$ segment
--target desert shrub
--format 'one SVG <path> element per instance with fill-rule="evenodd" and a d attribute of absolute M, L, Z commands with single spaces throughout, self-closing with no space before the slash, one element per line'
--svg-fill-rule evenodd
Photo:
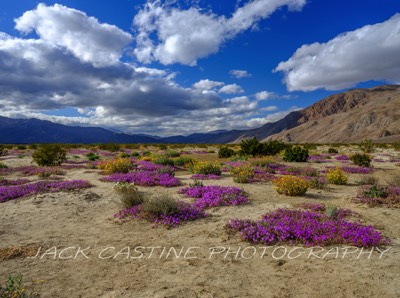
<path fill-rule="evenodd" d="M 142 152 L 142 156 L 150 156 L 152 154 L 151 151 L 147 150 Z"/>
<path fill-rule="evenodd" d="M 89 161 L 95 161 L 100 158 L 96 153 L 90 152 L 86 154 L 86 158 L 87 157 Z"/>
<path fill-rule="evenodd" d="M 19 150 L 26 150 L 27 149 L 26 145 L 18 145 L 15 147 Z"/>
<path fill-rule="evenodd" d="M 1 162 L 0 163 L 0 169 L 5 169 L 9 167 L 5 164 Z"/>
<path fill-rule="evenodd" d="M 140 157 L 140 153 L 139 153 L 135 151 L 136 152 L 132 152 L 130 156 L 133 157 Z"/>
<path fill-rule="evenodd" d="M 343 185 L 347 184 L 347 177 L 345 173 L 342 169 L 337 167 L 338 168 L 330 169 L 328 170 L 327 177 L 327 181 L 330 183 L 337 185 Z"/>
<path fill-rule="evenodd" d="M 230 172 L 233 176 L 233 180 L 238 183 L 248 183 L 253 181 L 255 173 L 254 171 L 254 167 L 253 167 L 249 165 L 242 165 L 244 166 L 232 167 L 230 170 Z"/>
<path fill-rule="evenodd" d="M 332 148 L 332 147 L 328 149 L 328 153 L 330 153 L 337 154 L 338 152 L 339 151 L 335 148 Z"/>
<path fill-rule="evenodd" d="M 109 161 L 100 162 L 97 166 L 99 169 L 104 170 L 107 174 L 118 173 L 128 173 L 132 168 L 133 170 L 133 165 L 132 161 L 128 158 L 117 158 L 119 159 L 107 160 Z"/>
<path fill-rule="evenodd" d="M 118 158 L 129 158 L 130 156 L 131 155 L 125 152 L 121 152 L 118 154 Z"/>
<path fill-rule="evenodd" d="M 392 148 L 397 151 L 400 151 L 400 142 L 397 142 L 392 144 Z"/>
<path fill-rule="evenodd" d="M 275 186 L 275 188 L 279 194 L 284 194 L 288 196 L 300 196 L 306 193 L 307 189 L 308 189 L 309 185 L 308 181 L 300 177 L 295 176 L 287 175 L 274 180 L 273 182 Z"/>
<path fill-rule="evenodd" d="M 310 150 L 316 150 L 317 148 L 317 146 L 318 145 L 314 144 L 307 143 L 303 145 L 304 148 Z"/>
<path fill-rule="evenodd" d="M 372 141 L 373 140 L 367 139 L 363 141 L 358 145 L 361 151 L 363 151 L 365 153 L 372 153 L 374 150 L 374 145 Z"/>
<path fill-rule="evenodd" d="M 313 189 L 324 190 L 328 189 L 328 186 L 327 181 L 325 177 L 312 177 L 308 180 L 310 189 Z"/>
<path fill-rule="evenodd" d="M 98 147 L 99 149 L 108 151 L 112 152 L 116 152 L 120 150 L 121 146 L 120 144 L 110 143 L 102 143 L 104 144 L 99 144 Z"/>
<path fill-rule="evenodd" d="M 161 150 L 167 150 L 168 148 L 168 146 L 164 144 L 158 144 L 158 148 Z"/>
<path fill-rule="evenodd" d="M 202 181 L 200 180 L 195 179 L 193 183 L 189 183 L 189 187 L 191 188 L 192 187 L 202 187 L 204 186 Z"/>
<path fill-rule="evenodd" d="M 139 204 L 143 203 L 143 198 L 141 194 L 139 192 L 137 188 L 133 183 L 121 182 L 116 182 L 113 187 L 114 191 L 118 194 L 121 202 L 124 208 L 130 208 Z"/>
<path fill-rule="evenodd" d="M 14 275 L 9 275 L 6 282 L 5 286 L 0 285 L 0 297 L 3 298 L 31 298 L 40 297 L 39 293 L 35 292 L 36 291 L 31 292 L 26 290 L 24 283 L 22 274 L 18 273 L 20 274 Z"/>
<path fill-rule="evenodd" d="M 175 169 L 172 167 L 168 165 L 162 167 L 157 170 L 157 173 L 162 174 L 167 174 L 172 177 L 176 176 L 175 175 Z"/>
<path fill-rule="evenodd" d="M 385 198 L 388 196 L 388 192 L 386 187 L 375 185 L 368 185 L 363 191 L 363 196 L 367 198 Z"/>
<path fill-rule="evenodd" d="M 308 150 L 299 146 L 288 146 L 285 150 L 283 160 L 287 162 L 306 162 L 309 156 Z"/>
<path fill-rule="evenodd" d="M 0 156 L 2 156 L 7 154 L 7 150 L 6 150 L 5 146 L 1 145 L 0 146 Z"/>
<path fill-rule="evenodd" d="M 219 150 L 218 153 L 218 157 L 221 158 L 229 158 L 234 155 L 235 155 L 235 151 L 232 149 L 226 146 L 222 146 Z"/>
<path fill-rule="evenodd" d="M 169 195 L 167 194 L 161 194 L 157 196 L 146 200 L 145 200 L 141 206 L 141 210 L 148 216 L 146 217 L 156 217 L 163 214 L 165 215 L 177 213 L 179 211 L 178 206 L 178 201 Z"/>
<path fill-rule="evenodd" d="M 260 143 L 254 136 L 253 138 L 241 140 L 240 145 L 241 149 L 240 150 L 240 155 L 247 155 L 256 156 L 260 154 Z"/>
<path fill-rule="evenodd" d="M 271 156 L 279 154 L 281 151 L 285 149 L 287 145 L 286 144 L 282 142 L 277 140 L 272 140 L 274 141 L 264 142 L 266 143 L 261 143 L 260 155 L 264 155 Z"/>
<path fill-rule="evenodd" d="M 197 161 L 190 167 L 190 171 L 195 174 L 202 174 L 206 175 L 210 174 L 221 175 L 222 171 L 221 170 L 221 164 L 218 162 L 205 162 Z"/>
<path fill-rule="evenodd" d="M 28 145 L 28 148 L 34 150 L 35 150 L 39 147 L 38 146 L 37 144 L 32 144 Z"/>
<path fill-rule="evenodd" d="M 173 160 L 175 166 L 180 166 L 189 167 L 194 164 L 194 159 L 188 156 L 181 156 Z"/>
<path fill-rule="evenodd" d="M 33 153 L 32 157 L 35 162 L 40 166 L 59 166 L 63 162 L 66 160 L 66 150 L 65 150 L 58 144 L 43 144 Z"/>
<path fill-rule="evenodd" d="M 181 154 L 177 151 L 171 150 L 169 150 L 165 152 L 164 155 L 169 158 L 173 158 L 181 156 L 179 155 Z"/>
<path fill-rule="evenodd" d="M 371 158 L 369 155 L 365 154 L 360 154 L 358 153 L 351 156 L 350 155 L 350 160 L 356 165 L 360 166 L 361 167 L 369 167 L 371 162 Z"/>
<path fill-rule="evenodd" d="M 167 166 L 174 166 L 174 160 L 171 159 L 165 156 L 161 156 L 157 157 L 154 161 L 155 165 L 156 164 Z"/>

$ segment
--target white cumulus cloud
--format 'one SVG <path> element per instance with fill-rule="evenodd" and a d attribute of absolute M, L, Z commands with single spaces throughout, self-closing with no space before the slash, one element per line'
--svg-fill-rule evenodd
<path fill-rule="evenodd" d="M 288 6 L 290 10 L 299 10 L 306 4 L 306 0 L 253 0 L 238 8 L 230 18 L 210 12 L 205 12 L 199 8 L 193 7 L 186 9 L 182 9 L 172 6 L 174 1 L 164 4 L 160 1 L 149 0 L 141 11 L 134 17 L 133 26 L 137 31 L 136 38 L 137 47 L 133 50 L 138 60 L 145 63 L 149 63 L 153 61 L 158 61 L 165 65 L 177 63 L 194 66 L 197 60 L 218 52 L 222 44 L 226 41 L 233 38 L 238 34 L 252 28 L 257 22 L 268 17 L 275 11 L 284 6 Z"/>
<path fill-rule="evenodd" d="M 228 72 L 232 75 L 231 76 L 239 79 L 244 78 L 251 77 L 251 74 L 249 73 L 245 70 L 230 70 L 230 72 Z"/>
<path fill-rule="evenodd" d="M 22 16 L 15 20 L 16 24 L 15 28 L 25 34 L 35 31 L 41 40 L 54 45 L 61 46 L 67 49 L 84 62 L 89 62 L 97 66 L 111 65 L 117 62 L 122 55 L 123 49 L 133 40 L 131 35 L 112 25 L 99 23 L 97 19 L 93 17 L 89 17 L 83 12 L 57 4 L 49 7 L 44 4 L 39 4 L 35 10 L 25 12 Z"/>
<path fill-rule="evenodd" d="M 235 94 L 242 93 L 245 91 L 239 85 L 235 84 L 229 84 L 224 86 L 219 89 L 219 93 L 230 94 Z"/>
<path fill-rule="evenodd" d="M 373 80 L 377 81 L 400 82 L 400 13 L 383 22 L 372 25 L 368 25 L 353 31 L 344 33 L 325 43 L 306 44 L 297 49 L 289 60 L 279 63 L 275 70 L 284 72 L 284 81 L 289 91 L 311 91 L 322 88 L 329 90 L 338 90 L 354 86 L 358 83 Z"/>

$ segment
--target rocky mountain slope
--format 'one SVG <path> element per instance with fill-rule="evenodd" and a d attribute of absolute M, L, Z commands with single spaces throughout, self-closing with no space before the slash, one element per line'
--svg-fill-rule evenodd
<path fill-rule="evenodd" d="M 386 85 L 378 87 L 366 89 L 355 89 L 328 97 L 318 102 L 307 108 L 295 113 L 297 120 L 289 125 L 282 131 L 278 133 L 270 135 L 266 134 L 262 140 L 267 140 L 278 139 L 287 142 L 306 143 L 358 142 L 367 138 L 379 142 L 389 142 L 400 141 L 400 86 L 396 85 Z"/>

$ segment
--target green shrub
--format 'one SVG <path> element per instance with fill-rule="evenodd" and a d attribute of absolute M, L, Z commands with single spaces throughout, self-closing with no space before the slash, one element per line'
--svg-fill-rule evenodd
<path fill-rule="evenodd" d="M 156 171 L 160 174 L 168 174 L 170 176 L 174 177 L 175 175 L 175 171 L 173 167 L 166 165 L 168 166 L 164 166 Z"/>
<path fill-rule="evenodd" d="M 240 151 L 240 155 L 250 155 L 254 157 L 255 156 L 260 155 L 260 143 L 254 136 L 253 138 L 247 139 L 242 140 L 240 143 L 240 147 L 241 147 Z"/>
<path fill-rule="evenodd" d="M 0 163 L 0 169 L 4 169 L 8 168 L 8 166 L 1 162 Z"/>
<path fill-rule="evenodd" d="M 308 150 L 299 146 L 288 146 L 285 150 L 283 160 L 287 162 L 306 162 L 308 158 L 309 155 Z"/>
<path fill-rule="evenodd" d="M 164 154 L 166 157 L 173 158 L 181 156 L 179 155 L 181 154 L 177 151 L 171 150 L 166 151 Z"/>
<path fill-rule="evenodd" d="M 181 156 L 173 160 L 175 166 L 180 166 L 189 167 L 193 165 L 194 161 L 195 160 L 191 157 L 187 156 Z"/>
<path fill-rule="evenodd" d="M 338 152 L 339 151 L 335 148 L 332 148 L 332 147 L 328 149 L 328 153 L 330 153 L 337 154 Z"/>
<path fill-rule="evenodd" d="M 350 155 L 350 160 L 356 165 L 364 167 L 369 167 L 371 162 L 371 158 L 369 155 L 365 154 L 360 154 L 358 153 L 351 156 Z"/>
<path fill-rule="evenodd" d="M 364 191 L 364 196 L 367 198 L 385 198 L 388 196 L 388 192 L 386 187 L 375 185 L 371 185 L 366 189 Z"/>
<path fill-rule="evenodd" d="M 395 142 L 397 143 L 393 143 L 392 146 L 394 150 L 399 151 L 400 151 L 400 142 Z"/>
<path fill-rule="evenodd" d="M 86 156 L 87 157 L 89 161 L 95 161 L 100 158 L 96 153 L 90 152 L 91 153 L 87 153 Z"/>
<path fill-rule="evenodd" d="M 0 156 L 2 156 L 7 154 L 7 150 L 6 150 L 5 146 L 1 145 L 0 146 Z"/>
<path fill-rule="evenodd" d="M 160 150 L 167 150 L 168 148 L 168 146 L 164 144 L 159 144 L 158 147 Z"/>
<path fill-rule="evenodd" d="M 139 153 L 135 151 L 136 152 L 132 152 L 131 155 L 131 157 L 140 157 L 140 153 Z"/>
<path fill-rule="evenodd" d="M 160 156 L 153 161 L 155 162 L 153 163 L 162 165 L 166 166 L 168 165 L 170 166 L 174 166 L 174 160 L 171 159 L 164 156 Z"/>
<path fill-rule="evenodd" d="M 279 154 L 282 150 L 284 150 L 287 146 L 286 144 L 282 142 L 277 140 L 272 140 L 274 141 L 264 142 L 266 143 L 261 143 L 261 147 L 260 151 L 261 155 L 266 155 L 271 156 Z"/>
<path fill-rule="evenodd" d="M 35 162 L 40 166 L 59 166 L 63 162 L 66 160 L 66 151 L 58 144 L 43 144 L 33 153 L 32 157 Z"/>
<path fill-rule="evenodd" d="M 361 150 L 365 153 L 372 153 L 374 150 L 374 146 L 373 142 L 369 139 L 367 139 L 363 141 L 358 145 Z"/>
<path fill-rule="evenodd" d="M 141 206 L 141 210 L 145 213 L 147 218 L 150 219 L 154 217 L 156 217 L 162 214 L 166 215 L 169 214 L 173 214 L 178 212 L 178 202 L 173 198 L 167 194 L 162 194 L 155 197 L 144 200 L 143 204 Z"/>
<path fill-rule="evenodd" d="M 29 147 L 29 149 L 36 150 L 38 147 L 38 145 L 36 144 L 30 144 Z"/>
<path fill-rule="evenodd" d="M 113 188 L 115 192 L 119 195 L 120 199 L 121 202 L 124 208 L 130 208 L 139 204 L 143 203 L 143 198 L 141 194 L 139 192 L 137 188 L 133 183 L 122 182 L 118 182 L 114 184 Z"/>
<path fill-rule="evenodd" d="M 219 150 L 218 153 L 218 157 L 221 158 L 228 158 L 234 155 L 235 155 L 235 151 L 232 149 L 226 146 L 222 146 Z"/>
<path fill-rule="evenodd" d="M 17 145 L 17 147 L 15 147 L 19 150 L 25 150 L 28 148 L 24 145 Z"/>
<path fill-rule="evenodd" d="M 125 152 L 121 152 L 118 154 L 118 158 L 128 158 L 131 156 L 127 153 Z"/>

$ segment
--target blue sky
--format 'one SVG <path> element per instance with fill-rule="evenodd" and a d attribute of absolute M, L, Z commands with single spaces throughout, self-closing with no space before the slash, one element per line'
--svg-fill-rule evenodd
<path fill-rule="evenodd" d="M 58 1 L 2 0 L 0 4 L 0 115 L 17 118 L 33 117 L 71 125 L 100 126 L 133 133 L 146 133 L 164 136 L 225 129 L 249 129 L 280 119 L 291 111 L 306 107 L 327 96 L 348 89 L 400 82 L 400 0 L 367 0 L 363 1 L 327 0 L 297 0 L 213 1 L 206 0 L 158 1 L 107 0 L 103 1 L 62 0 Z"/>

